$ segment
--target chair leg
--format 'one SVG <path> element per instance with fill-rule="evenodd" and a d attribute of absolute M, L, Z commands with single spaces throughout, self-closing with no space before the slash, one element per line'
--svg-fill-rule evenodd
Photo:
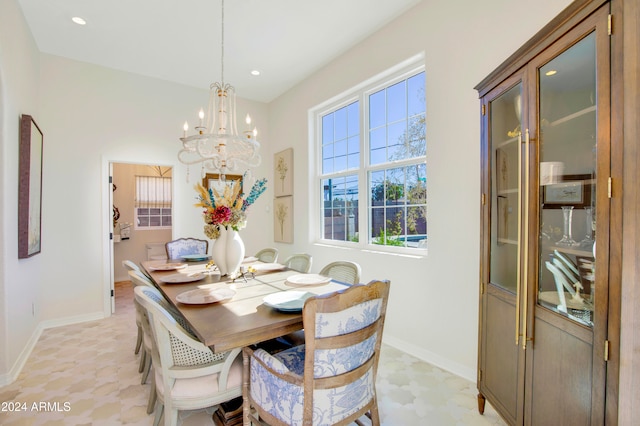
<path fill-rule="evenodd" d="M 172 408 L 168 410 L 166 409 L 165 408 L 164 417 L 165 415 L 164 425 L 167 426 L 177 426 L 178 420 L 178 410 Z"/>
<path fill-rule="evenodd" d="M 138 354 L 142 345 L 143 337 L 143 331 L 141 327 L 139 325 L 137 328 L 137 337 L 135 349 L 134 353 L 137 354 Z"/>
<path fill-rule="evenodd" d="M 156 404 L 157 397 L 155 379 L 155 375 L 153 375 L 151 380 L 151 384 L 149 398 L 146 412 L 148 413 L 146 414 L 151 414 L 154 410 L 154 408 Z"/>
<path fill-rule="evenodd" d="M 141 384 L 145 384 L 149 375 L 152 363 L 152 360 L 149 353 L 145 350 L 145 362 L 144 371 L 142 375 L 141 382 Z"/>
<path fill-rule="evenodd" d="M 160 422 L 162 419 L 164 412 L 164 406 L 162 403 L 158 402 L 156 405 L 155 411 L 154 422 L 153 426 L 159 426 Z"/>
<path fill-rule="evenodd" d="M 380 425 L 380 420 L 379 413 L 377 405 L 377 403 L 375 403 L 371 409 L 369 418 L 370 416 L 372 426 L 376 426 Z"/>
<path fill-rule="evenodd" d="M 140 356 L 140 360 L 139 365 L 138 372 L 141 373 L 144 371 L 145 362 L 146 358 L 146 350 L 143 346 L 142 348 L 142 352 Z"/>

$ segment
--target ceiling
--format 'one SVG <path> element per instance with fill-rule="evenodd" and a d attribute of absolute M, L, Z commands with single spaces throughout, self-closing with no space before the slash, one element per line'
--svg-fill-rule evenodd
<path fill-rule="evenodd" d="M 59 56 L 205 89 L 213 82 L 221 80 L 221 0 L 18 0 L 40 51 Z M 225 4 L 224 59 L 224 81 L 233 84 L 239 97 L 268 103 L 422 0 L 227 0 Z M 73 23 L 71 17 L 82 17 L 87 23 L 83 26 Z M 257 77 L 250 74 L 255 68 L 262 73 Z"/>

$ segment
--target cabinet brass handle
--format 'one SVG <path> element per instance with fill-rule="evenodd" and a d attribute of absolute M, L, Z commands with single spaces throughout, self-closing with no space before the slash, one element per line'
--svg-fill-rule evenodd
<path fill-rule="evenodd" d="M 527 341 L 527 328 L 528 284 L 528 262 L 529 226 L 529 209 L 524 209 L 524 271 L 523 290 L 525 302 L 523 306 L 522 337 L 522 349 L 526 351 Z M 530 163 L 529 152 L 530 148 L 529 145 L 530 141 L 529 130 L 528 127 L 525 131 L 525 196 L 525 203 L 528 203 L 529 199 L 529 179 Z"/>
<path fill-rule="evenodd" d="M 515 341 L 515 345 L 519 346 L 520 330 L 520 297 L 521 267 L 521 242 L 522 224 L 519 219 L 518 223 L 517 240 L 518 241 L 517 248 L 517 266 L 516 271 L 517 275 L 516 280 L 516 310 Z M 522 133 L 518 131 L 518 208 L 518 213 L 517 217 L 521 218 L 522 194 Z"/>

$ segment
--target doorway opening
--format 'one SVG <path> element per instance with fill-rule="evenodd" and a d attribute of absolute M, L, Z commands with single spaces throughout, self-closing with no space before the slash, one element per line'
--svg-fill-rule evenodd
<path fill-rule="evenodd" d="M 128 260 L 139 266 L 145 260 L 165 259 L 166 255 L 164 244 L 172 239 L 173 207 L 172 201 L 173 187 L 171 166 L 165 166 L 145 164 L 111 162 L 110 166 L 112 231 L 111 246 L 111 309 L 113 314 L 115 307 L 115 292 L 124 286 L 114 284 L 130 281 L 127 268 L 123 266 L 123 261 Z"/>

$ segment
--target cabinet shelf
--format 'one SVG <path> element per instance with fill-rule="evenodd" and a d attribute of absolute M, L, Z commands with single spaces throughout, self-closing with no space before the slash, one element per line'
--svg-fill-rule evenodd
<path fill-rule="evenodd" d="M 571 114 L 548 123 L 548 127 L 553 127 L 567 123 L 575 119 L 590 113 L 596 113 L 596 105 L 591 106 L 583 109 Z"/>
<path fill-rule="evenodd" d="M 593 255 L 592 251 L 578 248 L 564 247 L 566 246 L 549 245 L 551 246 L 545 246 L 545 248 L 551 251 L 557 250 L 557 251 L 568 254 L 587 257 L 592 257 Z"/>
<path fill-rule="evenodd" d="M 508 139 L 498 143 L 495 147 L 497 148 L 501 148 L 509 145 L 518 141 L 519 139 L 518 137 L 515 137 Z"/>

